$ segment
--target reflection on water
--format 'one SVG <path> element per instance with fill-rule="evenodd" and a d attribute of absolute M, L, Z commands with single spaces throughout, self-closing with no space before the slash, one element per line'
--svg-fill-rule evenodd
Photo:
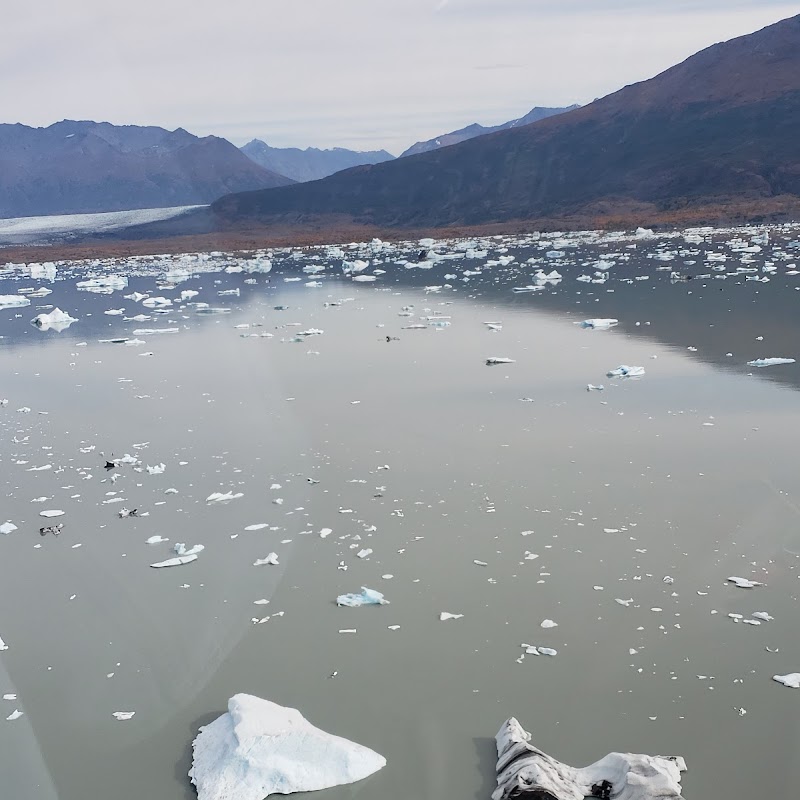
<path fill-rule="evenodd" d="M 103 266 L 60 265 L 56 282 L 46 283 L 17 268 L 0 280 L 0 295 L 43 284 L 54 291 L 26 307 L 0 310 L 1 407 L 3 516 L 19 529 L 0 539 L 0 634 L 10 647 L 0 655 L 0 694 L 17 693 L 0 723 L 0 760 L 9 797 L 181 798 L 194 796 L 185 777 L 193 733 L 241 690 L 299 707 L 318 726 L 368 745 L 387 757 L 388 767 L 362 784 L 325 792 L 327 798 L 488 797 L 494 782 L 491 737 L 507 716 L 516 714 L 542 748 L 568 763 L 589 763 L 613 749 L 686 756 L 686 797 L 789 796 L 800 776 L 793 694 L 770 678 L 800 668 L 795 625 L 799 511 L 794 492 L 798 364 L 754 371 L 745 362 L 761 356 L 798 356 L 796 235 L 790 228 L 755 246 L 752 232 L 690 238 L 474 243 L 488 255 L 415 265 L 418 247 L 347 251 L 386 272 L 373 283 L 344 279 L 331 252 L 274 253 L 272 274 L 202 271 L 174 286 L 157 287 L 166 265 L 113 265 L 130 285 L 107 296 L 78 291 L 75 282 Z M 363 586 L 381 590 L 392 603 L 379 608 L 337 609 L 333 598 Z M 59 334 L 29 325 L 41 305 L 56 305 L 80 320 Z M 206 545 L 196 563 L 173 569 L 151 570 L 177 542 Z M 514 295 L 541 268 L 564 276 L 541 291 Z M 60 537 L 38 535 L 46 509 L 65 510 Z M 611 380 L 604 374 L 622 363 L 646 368 L 641 380 Z M 572 323 L 594 316 L 621 320 L 611 331 L 585 331 Z M 161 312 L 123 296 L 136 292 L 177 300 Z M 776 618 L 759 626 L 736 623 L 727 616 L 763 610 Z M 522 657 L 523 643 L 555 648 L 557 657 Z M 105 471 L 104 462 L 127 452 L 142 462 Z M 725 582 L 733 574 L 767 585 L 748 592 Z M 605 283 L 577 281 L 579 274 L 599 280 L 597 262 L 613 263 Z M 211 492 L 244 494 L 221 506 L 205 503 Z M 317 276 L 300 272 L 308 265 L 337 266 Z M 176 327 L 179 333 L 134 335 L 132 331 Z M 252 566 L 274 550 L 280 566 Z M 193 301 L 230 312 L 200 315 Z M 489 356 L 514 358 L 512 364 L 485 367 Z M 137 711 L 129 722 L 116 722 L 114 711 Z M 122 506 L 147 514 L 120 520 Z M 414 329 L 446 316 L 449 326 Z M 731 753 L 755 754 L 759 768 Z M 465 615 L 440 623 L 441 611 Z M 26 716 L 5 723 L 15 707 Z M 161 476 L 145 468 L 164 462 Z"/>

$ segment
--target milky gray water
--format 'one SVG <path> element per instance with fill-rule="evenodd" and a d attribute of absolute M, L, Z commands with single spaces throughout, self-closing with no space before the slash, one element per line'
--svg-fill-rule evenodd
<path fill-rule="evenodd" d="M 800 357 L 799 230 L 786 228 L 763 241 L 763 230 L 694 233 L 687 238 L 490 239 L 472 244 L 489 255 L 416 264 L 418 247 L 349 247 L 344 258 L 365 260 L 375 282 L 355 282 L 342 273 L 338 251 L 275 252 L 270 274 L 238 272 L 235 258 L 178 259 L 187 279 L 163 279 L 174 260 L 58 265 L 56 281 L 34 279 L 24 266 L 0 274 L 0 296 L 47 286 L 26 308 L 0 308 L 0 460 L 0 521 L 17 525 L 0 543 L 0 697 L 0 757 L 0 796 L 13 800 L 182 800 L 196 796 L 186 776 L 196 729 L 225 711 L 229 696 L 244 691 L 298 708 L 319 727 L 371 747 L 387 757 L 387 767 L 364 782 L 318 793 L 326 799 L 488 798 L 494 786 L 494 734 L 508 716 L 517 716 L 539 748 L 578 767 L 614 751 L 685 756 L 684 795 L 695 800 L 792 796 L 800 780 L 800 693 L 771 679 L 800 669 L 798 626 L 800 364 L 753 369 L 746 362 L 763 356 Z M 389 606 L 337 609 L 334 598 L 364 586 L 384 592 Z M 180 542 L 206 546 L 196 562 L 169 569 L 150 569 Z M 75 282 L 110 272 L 128 277 L 128 286 L 106 295 L 80 291 Z M 39 331 L 29 320 L 57 306 L 79 320 L 64 331 Z M 540 267 L 564 277 L 535 292 L 516 293 Z M 621 363 L 645 367 L 640 379 L 606 378 Z M 611 330 L 583 330 L 576 321 L 619 318 Z M 174 301 L 160 310 L 144 307 L 133 291 Z M 525 655 L 523 644 L 554 648 L 555 657 Z M 209 494 L 232 491 L 243 496 L 223 503 L 206 503 Z M 730 575 L 764 583 L 750 590 L 733 587 Z M 104 462 L 127 454 L 138 462 L 106 470 Z M 61 534 L 40 536 L 39 527 L 60 522 Z M 464 243 L 448 243 L 439 254 L 464 253 Z M 775 620 L 745 624 L 759 610 Z M 280 564 L 253 566 L 274 551 Z M 514 363 L 486 366 L 489 357 L 513 358 Z M 316 276 L 300 272 L 309 263 L 326 269 Z M 132 333 L 167 327 L 176 333 Z M 441 611 L 464 616 L 440 622 Z"/>

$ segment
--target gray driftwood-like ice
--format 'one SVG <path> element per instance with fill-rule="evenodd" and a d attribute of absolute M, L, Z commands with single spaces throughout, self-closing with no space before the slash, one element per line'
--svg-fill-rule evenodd
<path fill-rule="evenodd" d="M 269 795 L 313 791 L 356 782 L 381 769 L 387 763 L 381 755 L 363 746 L 320 730 L 307 721 L 298 710 L 281 706 L 266 700 L 244 694 L 237 694 L 229 700 L 227 712 L 210 724 L 201 728 L 193 744 L 193 765 L 188 775 L 197 788 L 198 800 L 263 800 Z"/>
<path fill-rule="evenodd" d="M 585 768 L 575 768 L 562 763 L 547 755 L 529 743 L 530 736 L 515 718 L 510 718 L 502 726 L 496 737 L 498 754 L 497 771 L 497 788 L 492 795 L 492 800 L 508 800 L 527 797 L 538 800 L 583 800 L 594 797 L 612 800 L 683 800 L 680 787 L 681 773 L 687 768 L 682 758 L 613 753 Z"/>

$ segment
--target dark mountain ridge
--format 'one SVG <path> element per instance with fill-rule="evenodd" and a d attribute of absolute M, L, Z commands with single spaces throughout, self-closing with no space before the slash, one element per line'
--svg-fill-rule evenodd
<path fill-rule="evenodd" d="M 576 215 L 613 215 L 622 210 L 657 214 L 697 205 L 719 206 L 751 200 L 756 204 L 783 196 L 800 197 L 800 15 L 753 33 L 708 48 L 646 82 L 635 84 L 581 108 L 525 126 L 486 135 L 453 146 L 375 166 L 358 167 L 314 183 L 220 198 L 211 206 L 217 225 L 320 224 L 333 215 L 361 224 L 389 226 L 422 226 L 464 225 Z"/>
<path fill-rule="evenodd" d="M 0 217 L 99 212 L 208 203 L 225 193 L 289 185 L 291 180 L 257 166 L 226 140 L 211 136 L 199 138 L 180 128 L 172 132 L 158 127 L 116 126 L 101 122 L 65 120 L 45 128 L 34 128 L 19 124 L 0 124 Z"/>

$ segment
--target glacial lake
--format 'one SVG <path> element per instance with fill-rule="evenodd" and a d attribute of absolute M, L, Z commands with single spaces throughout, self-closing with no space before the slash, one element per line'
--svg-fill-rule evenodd
<path fill-rule="evenodd" d="M 0 541 L 0 683 L 0 749 L 0 794 L 9 800 L 188 800 L 197 796 L 187 776 L 196 729 L 225 712 L 228 698 L 242 691 L 297 708 L 315 725 L 381 752 L 388 766 L 363 782 L 314 794 L 322 800 L 488 800 L 495 785 L 495 734 L 507 717 L 516 716 L 539 748 L 564 762 L 582 767 L 613 751 L 684 756 L 686 800 L 793 797 L 800 782 L 800 693 L 772 679 L 799 670 L 800 517 L 797 460 L 800 449 L 800 363 L 754 368 L 755 358 L 800 358 L 800 226 L 687 231 L 668 235 L 579 233 L 267 251 L 245 257 L 221 253 L 0 269 L 0 295 L 28 297 L 31 305 L 0 308 L 0 522 L 15 526 Z M 365 587 L 383 592 L 389 605 L 339 609 L 335 597 Z M 194 563 L 159 570 L 149 566 L 174 556 L 176 543 L 205 546 Z M 78 320 L 59 332 L 30 324 L 57 307 Z M 621 364 L 645 369 L 642 377 L 606 377 Z M 584 328 L 588 319 L 617 319 L 609 329 Z M 526 645 L 556 649 L 556 656 L 526 654 Z M 727 579 L 733 576 L 764 584 L 743 590 Z M 279 564 L 253 565 L 274 552 Z M 63 522 L 59 535 L 38 530 Z M 207 502 L 216 491 L 235 499 Z"/>

